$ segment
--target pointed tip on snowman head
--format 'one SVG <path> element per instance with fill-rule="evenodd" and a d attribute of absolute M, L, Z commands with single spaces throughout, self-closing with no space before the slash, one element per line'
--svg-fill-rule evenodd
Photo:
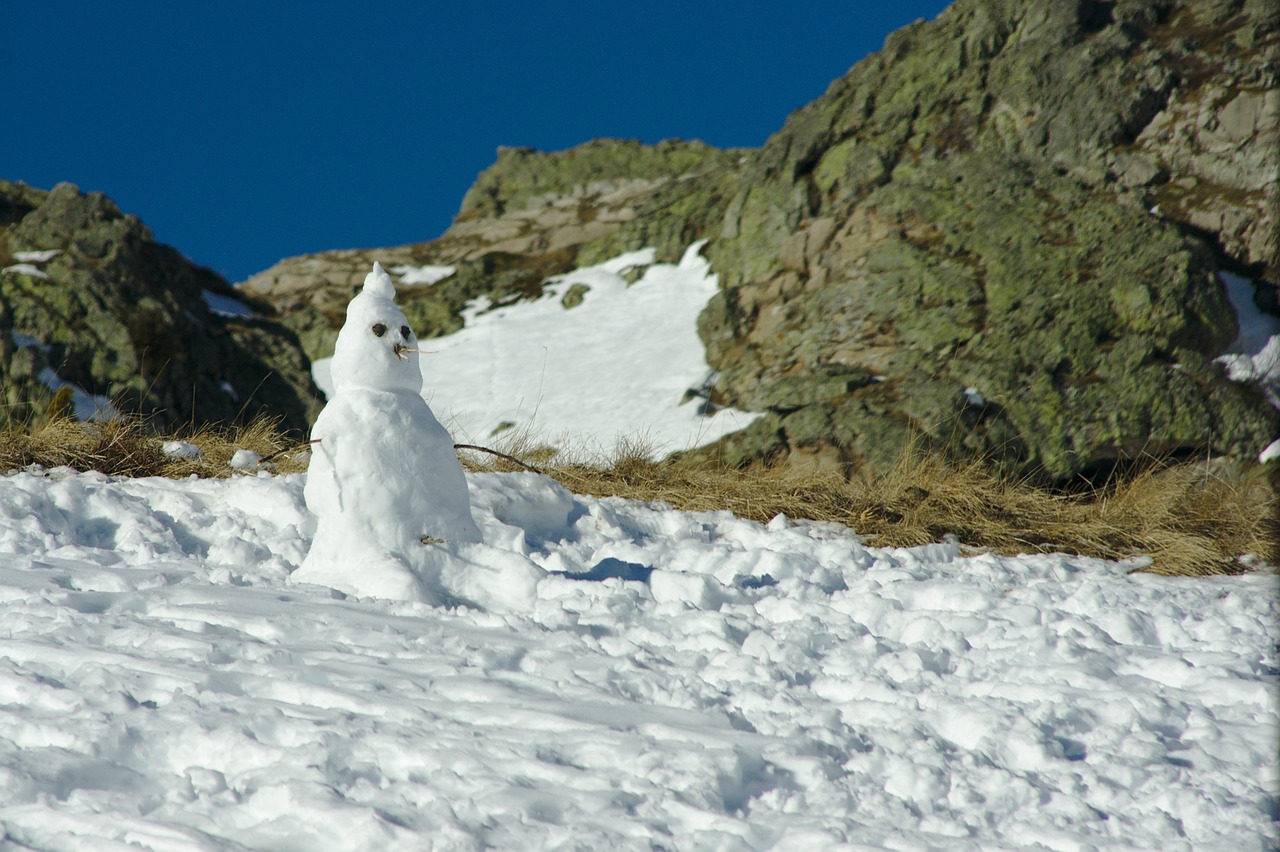
<path fill-rule="evenodd" d="M 394 285 L 389 276 L 378 261 L 374 261 L 373 270 L 365 277 L 362 293 L 378 298 L 394 301 L 396 295 Z"/>

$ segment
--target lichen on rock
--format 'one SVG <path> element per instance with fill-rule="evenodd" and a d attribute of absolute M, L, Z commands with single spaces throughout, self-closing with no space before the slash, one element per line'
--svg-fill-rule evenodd
<path fill-rule="evenodd" d="M 251 315 L 225 317 L 209 307 L 205 294 L 226 298 L 238 296 L 225 280 L 154 240 L 149 230 L 134 216 L 123 214 L 109 198 L 63 183 L 46 192 L 0 180 L 0 254 L 9 259 L 28 251 L 48 256 L 38 264 L 38 273 L 7 270 L 0 278 L 0 364 L 8 405 L 5 418 L 20 422 L 45 410 L 53 394 L 41 372 L 47 368 L 90 393 L 111 398 L 120 410 L 145 416 L 161 429 L 184 423 L 229 422 L 262 414 L 280 418 L 284 426 L 303 432 L 316 409 L 316 395 L 306 360 L 292 334 L 271 320 Z"/>
<path fill-rule="evenodd" d="M 1234 315 L 1215 273 L 1222 263 L 1255 271 L 1272 293 L 1277 279 L 1275 117 L 1263 89 L 1273 90 L 1279 18 L 1257 4 L 1156 2 L 1056 4 L 959 0 L 935 21 L 905 28 L 789 120 L 752 160 L 709 253 L 725 287 L 699 323 L 722 399 L 732 405 L 785 412 L 780 432 L 760 430 L 760 457 L 830 444 L 852 465 L 892 459 L 907 440 L 993 455 L 1061 481 L 1142 452 L 1212 451 L 1246 456 L 1280 430 L 1280 419 L 1255 390 L 1228 381 L 1208 364 L 1235 335 Z M 850 367 L 880 375 L 883 382 L 813 400 L 832 429 L 785 428 L 804 412 L 776 405 L 832 371 Z M 1228 135 L 1236 146 L 1233 172 L 1218 165 Z M 987 403 L 976 412 L 962 391 L 978 388 Z M 738 439 L 733 453 L 751 455 Z"/>

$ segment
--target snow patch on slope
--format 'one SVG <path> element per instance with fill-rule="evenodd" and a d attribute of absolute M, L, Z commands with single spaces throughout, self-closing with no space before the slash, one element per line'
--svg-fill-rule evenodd
<path fill-rule="evenodd" d="M 70 388 L 76 420 L 87 422 L 97 422 L 110 420 L 119 416 L 119 412 L 108 397 L 89 393 L 78 384 L 64 380 L 51 367 L 45 367 L 38 372 L 37 379 L 49 389 L 56 392 L 65 387 Z"/>
<path fill-rule="evenodd" d="M 485 299 L 474 300 L 464 312 L 465 327 L 455 334 L 423 341 L 424 396 L 458 441 L 485 443 L 506 429 L 528 427 L 551 441 L 566 437 L 575 444 L 592 443 L 610 449 L 619 437 L 639 437 L 668 452 L 705 444 L 744 427 L 759 415 L 728 409 L 711 411 L 697 393 L 712 375 L 696 330 L 697 317 L 717 288 L 717 279 L 699 253 L 701 242 L 690 247 L 678 264 L 655 263 L 653 249 L 631 252 L 551 280 L 540 299 L 495 306 Z M 312 367 L 318 385 L 329 393 L 328 358 Z M 568 309 L 561 300 L 575 286 L 583 301 Z M 623 273 L 642 267 L 645 273 L 631 284 Z"/>
<path fill-rule="evenodd" d="M 451 276 L 456 273 L 456 267 L 444 265 L 424 265 L 420 266 L 399 265 L 390 267 L 389 271 L 398 277 L 400 286 L 427 286 L 432 285 Z"/>
<path fill-rule="evenodd" d="M 1259 383 L 1273 404 L 1280 408 L 1280 318 L 1261 312 L 1254 300 L 1254 282 L 1239 276 L 1220 270 L 1219 275 L 1226 288 L 1229 300 L 1237 313 L 1239 330 L 1236 339 L 1217 360 L 1226 366 L 1229 378 L 1235 381 Z"/>

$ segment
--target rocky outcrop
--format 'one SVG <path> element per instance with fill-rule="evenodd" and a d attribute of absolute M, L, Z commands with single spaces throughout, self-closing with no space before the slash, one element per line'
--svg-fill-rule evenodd
<path fill-rule="evenodd" d="M 333 251 L 286 259 L 239 285 L 240 292 L 270 302 L 301 340 L 311 358 L 329 357 L 347 304 L 376 259 L 401 281 L 397 300 L 422 338 L 451 332 L 461 327 L 460 313 L 469 300 L 483 296 L 495 304 L 540 294 L 548 278 L 605 259 L 631 246 L 656 246 L 662 259 L 677 259 L 683 248 L 716 225 L 727 199 L 727 188 L 735 185 L 742 152 L 718 150 L 702 143 L 671 140 L 652 146 L 629 140 L 595 140 L 564 152 L 544 153 L 524 148 L 500 148 L 497 162 L 481 174 L 465 198 L 453 225 L 437 240 L 393 248 Z M 413 285 L 410 271 L 432 266 L 453 267 L 453 273 L 429 286 Z"/>
<path fill-rule="evenodd" d="M 256 315 L 226 281 L 156 241 L 137 217 L 125 215 L 101 193 L 82 194 L 74 185 L 61 184 L 48 193 L 19 184 L 0 182 L 0 376 L 6 397 L 5 419 L 19 421 L 42 412 L 52 397 L 51 376 L 80 386 L 89 393 L 111 398 L 119 409 L 145 416 L 162 429 L 181 424 L 244 420 L 260 413 L 281 417 L 287 427 L 303 432 L 318 409 L 309 366 L 293 335 L 278 324 Z"/>
<path fill-rule="evenodd" d="M 772 414 L 722 448 L 735 460 L 782 453 L 834 463 L 883 465 L 913 439 L 1009 458 L 1021 467 L 1064 480 L 1142 451 L 1255 453 L 1280 431 L 1276 413 L 1254 389 L 1228 382 L 1212 360 L 1235 335 L 1234 314 L 1214 273 L 1219 264 L 1251 272 L 1275 284 L 1277 273 L 1277 4 L 1269 3 L 959 1 L 935 21 L 909 26 L 789 120 L 753 160 L 710 252 L 724 290 L 703 317 L 702 330 L 722 400 Z"/>
<path fill-rule="evenodd" d="M 466 300 L 485 294 L 495 303 L 538 293 L 546 277 L 630 249 L 654 245 L 666 259 L 703 237 L 723 288 L 699 321 L 709 360 L 718 373 L 712 399 L 768 414 L 711 450 L 740 465 L 767 457 L 802 464 L 884 467 L 911 441 L 995 457 L 1058 482 L 1102 471 L 1139 452 L 1253 455 L 1280 433 L 1280 417 L 1257 388 L 1229 381 L 1214 359 L 1236 334 L 1235 316 L 1215 272 L 1223 267 L 1260 281 L 1258 302 L 1275 310 L 1280 256 L 1280 0 L 959 0 L 934 21 L 909 25 L 790 119 L 759 151 L 720 152 L 698 144 L 597 141 L 554 155 L 507 148 L 467 195 L 454 226 L 437 241 L 376 252 L 334 252 L 286 261 L 245 283 L 244 290 L 272 302 L 314 355 L 328 355 L 345 304 L 375 256 L 388 265 L 455 265 L 455 274 L 432 288 L 402 288 L 406 310 L 426 333 L 451 331 Z"/>

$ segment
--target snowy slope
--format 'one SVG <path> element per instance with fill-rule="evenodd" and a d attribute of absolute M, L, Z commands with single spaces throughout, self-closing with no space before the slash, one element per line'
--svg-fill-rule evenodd
<path fill-rule="evenodd" d="M 963 557 L 949 544 L 906 550 L 870 549 L 843 528 L 775 519 L 767 528 L 723 514 L 684 514 L 659 506 L 573 497 L 534 474 L 470 476 L 475 513 L 490 546 L 485 569 L 498 577 L 527 560 L 555 573 L 524 591 L 508 589 L 481 609 L 351 598 L 287 580 L 306 553 L 313 530 L 302 501 L 302 477 L 240 477 L 227 481 L 122 480 L 58 471 L 0 478 L 0 813 L 5 849 L 871 849 L 1273 849 L 1276 814 L 1277 576 L 1265 575 L 1188 580 L 1126 574 L 1122 565 L 1062 556 Z"/>
<path fill-rule="evenodd" d="M 491 443 L 495 434 L 514 427 L 553 442 L 566 438 L 572 446 L 611 450 L 619 437 L 639 437 L 665 453 L 703 445 L 746 426 L 759 415 L 726 408 L 706 415 L 699 410 L 703 400 L 688 394 L 706 384 L 711 372 L 696 330 L 697 317 L 717 289 L 717 279 L 699 253 L 704 241 L 691 246 L 678 264 L 655 263 L 652 248 L 631 252 L 552 280 L 540 299 L 496 307 L 482 300 L 464 312 L 465 327 L 456 334 L 424 341 L 423 348 L 433 353 L 421 357 L 425 396 L 436 415 L 460 442 Z M 330 393 L 329 359 L 321 359 L 312 367 L 318 386 Z M 583 301 L 573 308 L 563 307 L 562 297 L 577 286 Z M 644 272 L 633 284 L 623 276 L 630 269 Z M 419 281 L 414 269 L 403 268 L 409 281 Z"/>

